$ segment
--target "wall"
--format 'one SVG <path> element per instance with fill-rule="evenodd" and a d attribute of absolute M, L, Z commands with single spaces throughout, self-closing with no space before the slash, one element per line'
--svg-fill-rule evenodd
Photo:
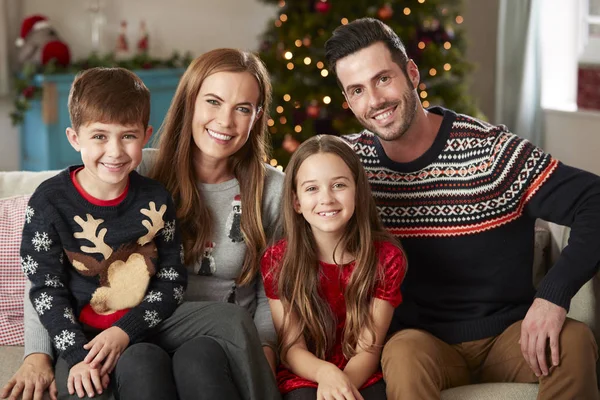
<path fill-rule="evenodd" d="M 569 165 L 592 172 L 596 174 L 600 175 L 600 163 L 598 160 L 598 149 L 600 149 L 600 137 L 598 128 L 600 125 L 600 111 L 582 111 L 574 112 L 554 110 L 546 110 L 544 119 L 546 130 L 544 149 L 556 158 Z"/>
<path fill-rule="evenodd" d="M 107 4 L 107 17 L 110 22 L 108 29 L 112 32 L 107 41 L 111 47 L 119 30 L 118 25 L 121 19 L 127 19 L 130 46 L 135 44 L 140 20 L 146 21 L 150 37 L 150 51 L 153 56 L 168 57 L 173 49 L 189 51 L 196 55 L 215 47 L 236 47 L 254 50 L 258 47 L 260 34 L 264 31 L 267 22 L 274 13 L 274 9 L 257 0 L 170 0 L 166 2 L 162 0 L 104 0 Z M 464 26 L 468 42 L 467 59 L 479 65 L 470 80 L 471 93 L 478 99 L 481 108 L 488 117 L 492 119 L 495 52 L 495 37 L 498 0 L 464 0 L 465 18 Z M 89 15 L 86 9 L 87 1 L 58 0 L 22 0 L 24 16 L 39 12 L 48 16 L 61 36 L 69 42 L 74 58 L 85 57 L 89 51 Z M 0 99 L 0 170 L 19 170 L 19 140 L 18 131 L 10 125 L 8 114 L 11 109 L 10 99 Z"/>

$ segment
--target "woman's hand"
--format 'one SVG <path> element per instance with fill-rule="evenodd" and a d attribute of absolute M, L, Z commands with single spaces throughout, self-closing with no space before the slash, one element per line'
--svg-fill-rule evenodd
<path fill-rule="evenodd" d="M 347 375 L 333 364 L 328 364 L 321 367 L 317 373 L 317 381 L 318 385 L 317 392 L 317 400 L 364 400 L 358 390 L 352 383 Z"/>
<path fill-rule="evenodd" d="M 33 353 L 26 357 L 21 366 L 0 392 L 0 398 L 12 400 L 18 400 L 22 394 L 22 400 L 42 400 L 43 395 L 47 389 L 51 399 L 57 400 L 57 390 L 54 378 L 54 372 L 51 358 L 47 354 L 39 353 Z"/>

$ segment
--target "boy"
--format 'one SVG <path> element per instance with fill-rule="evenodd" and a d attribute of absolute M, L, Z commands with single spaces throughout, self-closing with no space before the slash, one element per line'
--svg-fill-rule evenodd
<path fill-rule="evenodd" d="M 59 395 L 66 390 L 72 395 L 76 392 L 79 396 L 101 394 L 108 381 L 106 373 L 112 371 L 119 357 L 129 344 L 143 340 L 157 324 L 172 314 L 182 299 L 187 280 L 186 269 L 182 266 L 180 234 L 175 228 L 175 209 L 169 192 L 159 183 L 137 174 L 135 169 L 141 161 L 142 151 L 153 130 L 148 125 L 150 109 L 150 93 L 141 80 L 132 72 L 119 68 L 94 68 L 78 74 L 71 88 L 68 105 L 72 127 L 66 129 L 67 138 L 75 150 L 81 153 L 83 166 L 72 166 L 41 184 L 30 199 L 27 209 L 21 248 L 22 268 L 32 283 L 30 298 L 51 338 L 57 354 L 56 377 Z"/>

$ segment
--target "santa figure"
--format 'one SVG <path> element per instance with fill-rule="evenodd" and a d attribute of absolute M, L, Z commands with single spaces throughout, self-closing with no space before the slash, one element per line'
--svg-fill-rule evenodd
<path fill-rule="evenodd" d="M 42 15 L 32 15 L 23 20 L 21 27 L 20 35 L 16 42 L 18 49 L 18 59 L 20 64 L 31 63 L 35 65 L 44 65 L 54 59 L 57 64 L 63 66 L 67 66 L 70 62 L 70 52 L 68 47 L 58 36 L 46 17 Z"/>
<path fill-rule="evenodd" d="M 227 222 L 227 227 L 229 231 L 228 237 L 235 243 L 243 241 L 243 237 L 241 229 L 241 218 L 242 208 L 241 201 L 241 197 L 238 193 L 232 202 L 232 209 L 228 217 Z"/>

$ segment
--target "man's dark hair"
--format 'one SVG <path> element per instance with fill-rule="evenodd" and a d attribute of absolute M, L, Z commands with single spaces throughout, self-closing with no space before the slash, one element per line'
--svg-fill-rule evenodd
<path fill-rule="evenodd" d="M 332 36 L 325 42 L 325 56 L 330 71 L 336 72 L 336 65 L 337 61 L 360 50 L 368 47 L 377 42 L 383 42 L 390 52 L 393 60 L 401 69 L 408 79 L 407 66 L 409 59 L 406 53 L 405 47 L 401 40 L 398 36 L 389 26 L 378 20 L 373 18 L 362 18 L 340 26 L 334 30 Z"/>

